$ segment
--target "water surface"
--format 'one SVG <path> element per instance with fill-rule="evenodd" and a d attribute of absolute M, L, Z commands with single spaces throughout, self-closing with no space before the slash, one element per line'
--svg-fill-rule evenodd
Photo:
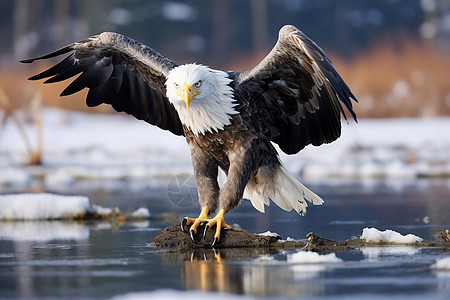
<path fill-rule="evenodd" d="M 140 222 L 65 222 L 57 221 L 0 223 L 0 299 L 105 299 L 129 293 L 159 291 L 163 289 L 205 291 L 255 297 L 297 297 L 317 299 L 368 299 L 415 298 L 448 299 L 450 295 L 450 270 L 436 270 L 430 267 L 437 259 L 450 256 L 444 249 L 405 246 L 365 247 L 334 254 L 343 261 L 326 263 L 301 263 L 289 261 L 290 252 L 267 249 L 241 249 L 209 250 L 179 253 L 155 250 L 149 243 L 161 229 L 178 221 L 185 215 L 196 216 L 200 210 L 194 195 L 188 184 L 176 191 L 164 180 L 161 184 L 120 181 L 121 182 L 79 183 L 63 193 L 88 195 L 93 203 L 109 207 L 116 205 L 123 211 L 131 211 L 143 206 L 149 208 L 153 218 Z M 325 204 L 320 207 L 310 206 L 307 215 L 302 217 L 293 212 L 284 212 L 273 204 L 262 214 L 253 209 L 248 201 L 244 201 L 240 207 L 226 217 L 227 223 L 239 225 L 249 232 L 261 233 L 268 230 L 279 233 L 282 238 L 304 239 L 308 232 L 336 240 L 344 240 L 361 234 L 363 227 L 375 227 L 381 230 L 392 229 L 403 234 L 412 233 L 432 242 L 435 232 L 450 229 L 450 191 L 448 182 L 422 180 L 396 186 L 384 183 L 351 183 L 331 185 L 308 185 L 324 198 Z"/>

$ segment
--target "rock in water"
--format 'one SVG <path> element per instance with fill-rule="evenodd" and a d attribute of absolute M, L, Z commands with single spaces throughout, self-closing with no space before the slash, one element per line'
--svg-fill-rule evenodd
<path fill-rule="evenodd" d="M 204 226 L 200 226 L 198 230 L 195 242 L 191 240 L 190 234 L 182 231 L 179 225 L 176 224 L 168 227 L 161 231 L 151 242 L 156 248 L 161 249 L 187 250 L 205 248 L 211 248 L 211 245 L 214 239 L 215 227 L 209 229 L 205 237 L 202 237 Z M 220 240 L 213 248 L 265 247 L 276 247 L 280 239 L 279 237 L 265 236 L 249 233 L 239 229 L 222 229 Z"/>

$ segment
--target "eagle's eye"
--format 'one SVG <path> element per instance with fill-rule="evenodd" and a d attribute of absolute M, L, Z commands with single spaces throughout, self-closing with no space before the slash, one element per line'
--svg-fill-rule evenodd
<path fill-rule="evenodd" d="M 179 88 L 179 84 L 175 82 L 174 81 L 174 86 L 177 90 Z"/>
<path fill-rule="evenodd" d="M 202 81 L 200 80 L 198 81 L 193 85 L 197 88 L 199 88 L 201 85 Z"/>

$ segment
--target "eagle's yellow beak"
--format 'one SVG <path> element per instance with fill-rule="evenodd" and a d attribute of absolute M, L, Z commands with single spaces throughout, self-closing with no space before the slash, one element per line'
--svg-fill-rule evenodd
<path fill-rule="evenodd" d="M 191 100 L 192 100 L 192 88 L 189 84 L 185 84 L 182 88 L 181 92 L 181 96 L 185 102 L 187 107 L 189 108 Z"/>
<path fill-rule="evenodd" d="M 186 104 L 187 108 L 189 108 L 191 102 L 196 96 L 200 94 L 200 92 L 193 92 L 192 89 L 191 85 L 188 84 L 184 84 L 184 86 L 182 86 L 178 92 L 178 95 L 183 99 Z"/>

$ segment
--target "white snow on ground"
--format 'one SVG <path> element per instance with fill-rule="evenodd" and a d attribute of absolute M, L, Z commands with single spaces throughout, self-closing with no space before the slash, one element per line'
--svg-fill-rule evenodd
<path fill-rule="evenodd" d="M 54 220 L 78 218 L 84 217 L 88 214 L 93 214 L 97 216 L 106 218 L 119 215 L 121 212 L 117 207 L 107 208 L 97 205 L 90 205 L 88 197 L 80 196 L 68 196 L 45 193 L 37 194 L 18 194 L 0 195 L 0 221 L 35 220 Z M 150 217 L 150 211 L 146 208 L 140 208 L 125 217 L 133 219 L 146 219 Z"/>
<path fill-rule="evenodd" d="M 342 126 L 342 135 L 339 139 L 332 143 L 318 147 L 308 146 L 297 155 L 293 156 L 281 155 L 282 159 L 290 170 L 302 172 L 303 177 L 309 180 L 319 180 L 325 178 L 336 178 L 365 179 L 369 178 L 408 179 L 413 179 L 419 176 L 450 176 L 450 135 L 447 130 L 450 126 L 450 118 L 407 119 L 362 119 L 356 124 L 352 122 L 348 124 L 344 122 Z"/>
<path fill-rule="evenodd" d="M 0 195 L 0 220 L 39 220 L 62 219 L 80 216 L 85 214 L 89 209 L 89 198 L 82 196 L 66 196 L 43 193 L 44 194 L 24 194 Z"/>
<path fill-rule="evenodd" d="M 269 231 L 267 231 L 262 233 L 256 234 L 261 236 L 276 237 L 280 237 L 280 235 L 278 233 Z"/>
<path fill-rule="evenodd" d="M 287 255 L 287 262 L 290 263 L 300 263 L 304 264 L 315 263 L 333 263 L 342 262 L 342 259 L 336 257 L 335 253 L 324 254 L 320 254 L 316 252 L 306 251 L 300 251 L 295 253 Z"/>
<path fill-rule="evenodd" d="M 423 239 L 419 237 L 412 234 L 402 235 L 399 233 L 388 229 L 384 231 L 381 231 L 375 228 L 368 228 L 364 228 L 362 233 L 361 238 L 367 242 L 371 242 L 376 243 L 384 242 L 402 244 L 410 244 L 423 241 Z"/>
<path fill-rule="evenodd" d="M 104 115 L 70 112 L 57 109 L 45 108 L 43 112 L 43 167 L 22 168 L 27 159 L 26 148 L 17 128 L 12 122 L 7 122 L 0 132 L 0 185 L 27 185 L 34 178 L 43 177 L 45 186 L 56 187 L 72 184 L 75 180 L 92 178 L 111 179 L 159 177 L 170 177 L 182 173 L 192 173 L 189 149 L 183 137 L 176 136 L 168 132 L 121 114 Z M 420 176 L 450 176 L 450 118 L 422 119 L 361 119 L 357 124 L 353 122 L 343 123 L 341 138 L 332 143 L 318 147 L 308 146 L 298 154 L 290 156 L 280 153 L 281 158 L 289 170 L 309 181 L 337 178 L 351 179 L 382 178 L 414 179 Z M 26 132 L 32 143 L 36 144 L 36 135 L 34 126 L 29 122 L 24 122 Z M 25 114 L 18 112 L 20 119 L 27 120 Z"/>
<path fill-rule="evenodd" d="M 437 259 L 437 260 L 435 264 L 431 265 L 431 268 L 435 269 L 444 270 L 450 270 L 450 257 L 445 257 L 447 258 Z"/>

